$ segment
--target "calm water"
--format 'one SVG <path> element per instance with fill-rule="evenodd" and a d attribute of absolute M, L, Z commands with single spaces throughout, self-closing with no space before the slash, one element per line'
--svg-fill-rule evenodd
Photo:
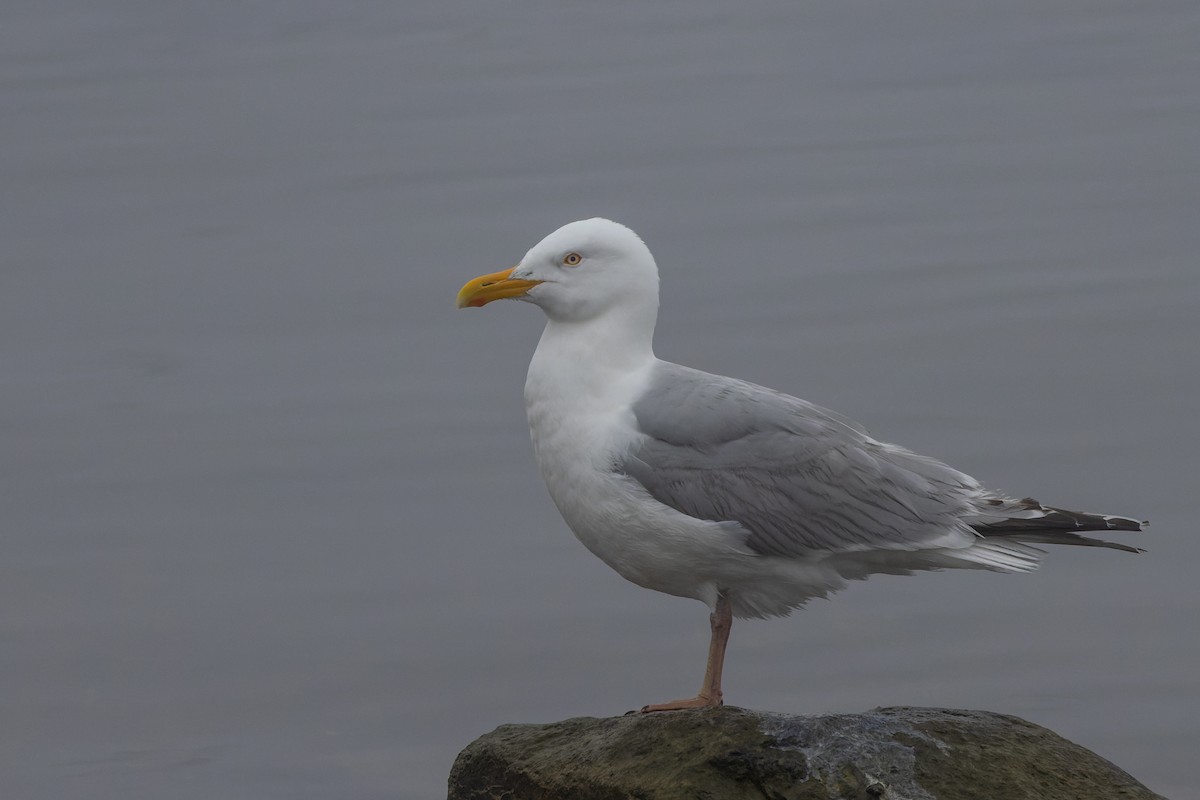
<path fill-rule="evenodd" d="M 612 714 L 693 691 L 708 638 L 703 607 L 627 585 L 574 542 L 545 495 L 528 444 L 520 388 L 542 322 L 535 308 L 511 304 L 455 313 L 451 299 L 465 278 L 511 265 L 541 236 L 572 218 L 601 214 L 632 224 L 656 251 L 664 279 L 659 355 L 795 392 L 861 420 L 878 436 L 936 455 L 1002 489 L 1084 509 L 1153 517 L 1146 555 L 1059 549 L 1030 577 L 961 573 L 873 579 L 783 621 L 735 625 L 725 680 L 731 703 L 785 711 L 853 711 L 897 703 L 979 708 L 1019 714 L 1096 750 L 1169 797 L 1197 796 L 1194 757 L 1200 746 L 1200 543 L 1194 521 L 1200 314 L 1200 7 L 1193 3 L 905 4 L 657 3 L 568 8 L 559 3 L 262 3 L 46 2 L 6 2 L 0 12 L 0 243 L 0 503 L 0 795 L 10 798 L 437 798 L 456 751 L 498 723 Z"/>

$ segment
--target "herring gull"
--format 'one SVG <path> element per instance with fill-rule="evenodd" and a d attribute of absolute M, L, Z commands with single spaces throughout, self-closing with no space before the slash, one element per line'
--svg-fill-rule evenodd
<path fill-rule="evenodd" d="M 860 425 L 812 403 L 756 385 L 659 360 L 651 348 L 659 301 L 659 276 L 652 253 L 632 229 L 600 218 L 566 224 L 533 247 L 515 268 L 475 278 L 459 291 L 457 307 L 477 307 L 509 297 L 541 306 L 548 320 L 528 370 L 524 398 L 536 459 L 551 496 L 569 527 L 587 548 L 626 579 L 650 589 L 702 601 L 710 607 L 711 639 L 705 675 L 697 697 L 642 707 L 644 712 L 722 705 L 721 672 L 732 619 L 784 616 L 808 601 L 875 573 L 906 574 L 919 570 L 965 567 L 1017 573 L 1034 569 L 1043 552 L 1033 544 L 1092 545 L 1139 553 L 1139 548 L 1083 537 L 1082 531 L 1139 531 L 1143 524 L 1128 518 L 1069 511 L 989 491 L 973 478 L 938 461 L 872 438 Z"/>

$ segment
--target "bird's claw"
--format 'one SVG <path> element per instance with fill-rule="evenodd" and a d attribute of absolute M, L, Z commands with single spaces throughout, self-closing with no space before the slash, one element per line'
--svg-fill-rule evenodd
<path fill-rule="evenodd" d="M 723 706 L 723 698 L 719 696 L 715 697 L 700 695 L 693 698 L 671 701 L 666 703 L 645 705 L 639 710 L 626 712 L 625 716 L 635 715 L 668 711 L 704 708 L 714 708 Z"/>

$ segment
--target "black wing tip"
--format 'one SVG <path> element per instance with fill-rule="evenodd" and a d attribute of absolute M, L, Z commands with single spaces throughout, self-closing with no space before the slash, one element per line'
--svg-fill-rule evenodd
<path fill-rule="evenodd" d="M 1031 518 L 1016 517 L 971 526 L 978 532 L 984 535 L 998 536 L 1031 533 L 1042 533 L 1067 532 L 1074 533 L 1094 531 L 1116 531 L 1139 532 L 1144 530 L 1150 523 L 1120 516 L 1082 513 L 1068 511 L 1051 507 L 1043 507 L 1044 515 Z"/>
<path fill-rule="evenodd" d="M 1144 553 L 1145 549 L 1121 543 L 1085 536 L 1073 531 L 1051 530 L 1029 530 L 1000 532 L 981 530 L 977 528 L 977 532 L 984 537 L 1005 538 L 1025 543 L 1077 546 L 1099 547 L 1137 554 Z"/>
<path fill-rule="evenodd" d="M 1052 542 L 1047 539 L 1047 543 L 1051 543 L 1073 545 L 1080 545 L 1098 547 L 1134 554 L 1142 554 L 1147 552 L 1146 549 L 1121 543 L 1081 536 L 1077 536 L 1077 538 L 1071 541 L 1066 541 Z"/>
<path fill-rule="evenodd" d="M 1141 531 L 1150 525 L 1148 520 L 1139 521 L 1134 519 L 1115 516 L 1105 516 L 1103 518 L 1110 530 L 1137 531 Z"/>

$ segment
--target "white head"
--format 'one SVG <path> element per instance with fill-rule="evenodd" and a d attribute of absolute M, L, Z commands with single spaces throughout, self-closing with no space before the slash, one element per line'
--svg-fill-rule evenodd
<path fill-rule="evenodd" d="M 515 298 L 537 304 L 553 322 L 580 323 L 603 317 L 622 316 L 628 324 L 645 325 L 652 331 L 658 308 L 658 272 L 652 254 L 636 233 L 624 226 L 606 219 L 594 218 L 570 223 L 553 232 L 532 248 L 514 269 L 482 276 L 466 284 L 458 294 L 458 308 L 481 306 L 496 299 Z"/>

